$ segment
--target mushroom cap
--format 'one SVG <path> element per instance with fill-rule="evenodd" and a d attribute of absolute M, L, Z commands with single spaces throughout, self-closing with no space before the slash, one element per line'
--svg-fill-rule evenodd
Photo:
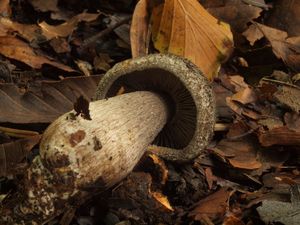
<path fill-rule="evenodd" d="M 148 91 L 157 92 L 166 99 L 170 113 L 169 118 L 167 123 L 155 139 L 153 144 L 158 146 L 150 147 L 149 149 L 165 159 L 180 162 L 188 161 L 197 157 L 208 144 L 213 134 L 213 130 L 215 121 L 215 102 L 212 90 L 207 80 L 199 69 L 190 61 L 181 57 L 169 54 L 153 54 L 142 57 L 126 60 L 117 64 L 105 74 L 99 83 L 96 93 L 95 100 L 116 96 L 121 92 Z"/>

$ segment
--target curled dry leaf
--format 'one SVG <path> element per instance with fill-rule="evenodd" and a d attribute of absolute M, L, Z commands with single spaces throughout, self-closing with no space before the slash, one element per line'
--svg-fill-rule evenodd
<path fill-rule="evenodd" d="M 167 209 L 171 211 L 175 211 L 174 210 L 169 201 L 167 197 L 160 192 L 154 192 L 150 191 L 150 193 L 154 199 L 155 199 L 162 205 Z"/>
<path fill-rule="evenodd" d="M 39 141 L 41 137 L 40 135 L 35 135 L 37 136 L 34 136 L 23 139 L 8 143 L 2 144 L 0 146 L 0 176 L 6 176 L 12 173 L 18 163 L 20 163 L 26 156 L 29 152 Z"/>
<path fill-rule="evenodd" d="M 29 90 L 24 94 L 20 94 L 17 87 L 12 84 L 0 84 L 0 100 L 2 104 L 7 106 L 0 109 L 0 122 L 21 123 L 49 123 L 64 113 L 73 109 L 73 104 L 79 96 L 83 95 L 85 99 L 91 99 L 94 95 L 96 88 L 101 76 L 92 76 L 88 77 L 77 77 L 67 78 L 58 82 L 42 82 L 40 93 L 34 93 Z"/>
<path fill-rule="evenodd" d="M 28 44 L 14 37 L 10 36 L 5 36 L 7 37 L 0 37 L 0 53 L 6 57 L 20 61 L 36 69 L 37 69 L 41 68 L 43 64 L 48 64 L 62 70 L 69 72 L 74 72 L 74 70 L 68 66 L 62 64 L 49 57 L 37 54 L 32 47 Z"/>
<path fill-rule="evenodd" d="M 288 39 L 288 34 L 284 31 L 273 28 L 257 23 L 253 23 L 243 34 L 252 45 L 258 40 L 264 37 L 269 41 L 272 48 L 273 52 L 276 56 L 276 57 L 281 59 L 291 68 L 296 71 L 300 71 L 300 37 L 289 37 Z"/>
<path fill-rule="evenodd" d="M 132 56 L 133 58 L 145 55 L 147 54 L 148 50 L 147 36 L 148 32 L 148 1 L 146 0 L 140 0 L 135 7 L 135 8 L 132 19 L 130 33 L 130 37 Z"/>
<path fill-rule="evenodd" d="M 201 69 L 207 78 L 211 80 L 217 73 L 222 62 L 227 59 L 231 52 L 233 47 L 233 37 L 228 25 L 219 21 L 211 15 L 201 6 L 197 0 L 166 0 L 164 4 L 154 7 L 151 18 L 152 22 L 152 38 L 155 48 L 163 53 L 167 52 L 182 56 L 189 59 Z"/>
<path fill-rule="evenodd" d="M 50 40 L 57 37 L 66 37 L 70 35 L 77 27 L 78 23 L 82 21 L 89 22 L 96 20 L 100 13 L 95 14 L 83 12 L 83 13 L 77 15 L 73 17 L 65 22 L 61 24 L 56 26 L 47 24 L 48 23 L 44 22 L 39 23 L 39 27 L 40 26 L 42 30 L 42 34 L 48 39 L 46 40 Z"/>
<path fill-rule="evenodd" d="M 160 182 L 162 185 L 166 184 L 168 177 L 168 173 L 169 173 L 168 169 L 163 160 L 158 157 L 157 155 L 153 154 L 149 154 L 149 156 L 152 160 L 155 165 L 157 165 L 157 166 L 159 170 L 158 174 L 159 173 L 161 178 Z"/>

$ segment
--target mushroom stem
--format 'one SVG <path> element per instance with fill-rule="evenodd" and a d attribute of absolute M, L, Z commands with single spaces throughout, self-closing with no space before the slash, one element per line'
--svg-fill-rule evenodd
<path fill-rule="evenodd" d="M 91 190 L 104 190 L 114 185 L 130 173 L 144 153 L 147 147 L 155 138 L 166 123 L 168 115 L 167 105 L 161 97 L 155 93 L 144 91 L 140 91 L 121 95 L 108 99 L 91 102 L 89 107 L 91 120 L 87 120 L 80 116 L 76 117 L 74 111 L 65 114 L 52 123 L 44 133 L 40 146 L 40 155 L 36 157 L 26 173 L 25 188 L 20 203 L 12 208 L 2 208 L 0 224 L 41 224 L 62 212 L 75 198 L 77 203 L 84 196 L 88 196 L 92 194 Z"/>

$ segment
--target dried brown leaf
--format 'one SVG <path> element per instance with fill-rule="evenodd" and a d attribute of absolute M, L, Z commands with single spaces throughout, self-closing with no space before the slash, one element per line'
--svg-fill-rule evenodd
<path fill-rule="evenodd" d="M 282 127 L 274 128 L 274 129 L 267 131 L 260 131 L 258 134 L 259 140 L 262 145 L 268 147 L 268 146 L 277 145 L 285 145 L 289 146 L 294 145 L 300 145 L 300 132 L 297 132 L 289 129 L 288 127 L 284 126 Z"/>
<path fill-rule="evenodd" d="M 205 175 L 206 181 L 208 185 L 209 190 L 211 190 L 213 186 L 213 182 L 216 180 L 215 176 L 214 176 L 212 171 L 210 167 L 207 167 L 205 170 Z"/>
<path fill-rule="evenodd" d="M 298 113 L 300 112 L 300 100 L 299 102 L 300 96 L 300 88 L 288 85 L 282 85 L 274 94 L 274 96 L 275 100 L 282 104 L 286 106 L 295 112 Z"/>
<path fill-rule="evenodd" d="M 278 2 L 277 0 L 275 7 L 270 16 L 268 19 L 267 24 L 268 25 L 275 28 L 286 31 L 289 35 L 290 36 L 299 36 L 300 34 L 300 19 L 299 15 L 300 7 L 300 1 L 290 0 L 279 0 Z"/>
<path fill-rule="evenodd" d="M 226 103 L 226 98 L 231 96 L 232 94 L 232 92 L 226 88 L 219 84 L 215 82 L 212 83 L 213 91 L 215 94 L 215 98 L 217 110 L 216 109 L 218 118 L 227 118 L 230 120 L 232 117 L 233 113 L 230 109 Z"/>
<path fill-rule="evenodd" d="M 49 44 L 50 44 L 53 49 L 56 53 L 66 53 L 71 51 L 71 48 L 69 44 L 66 40 L 65 38 L 55 38 L 51 40 Z"/>
<path fill-rule="evenodd" d="M 7 17 L 9 17 L 11 14 L 11 8 L 9 4 L 10 2 L 10 0 L 1 0 L 0 3 L 0 16 Z"/>
<path fill-rule="evenodd" d="M 0 53 L 6 57 L 20 61 L 36 69 L 37 69 L 41 68 L 43 64 L 48 64 L 65 71 L 70 72 L 74 72 L 74 70 L 68 66 L 62 64 L 49 57 L 41 55 L 42 54 L 37 54 L 32 47 L 28 44 L 14 37 L 10 36 L 5 36 L 7 37 L 0 37 Z"/>
<path fill-rule="evenodd" d="M 34 24 L 23 24 L 16 22 L 12 21 L 11 19 L 2 17 L 1 19 L 0 17 L 0 25 L 7 35 L 7 33 L 12 33 L 17 32 L 17 34 L 29 42 L 46 40 L 45 39 L 45 38 L 41 33 L 41 28 Z"/>
<path fill-rule="evenodd" d="M 228 25 L 219 21 L 211 15 L 201 6 L 197 0 L 166 0 L 164 4 L 161 16 L 159 16 L 160 9 L 162 8 L 156 7 L 152 10 L 156 17 L 152 16 L 151 18 L 154 29 L 152 31 L 152 38 L 156 49 L 163 53 L 167 52 L 182 56 L 189 59 L 199 67 L 204 73 L 207 78 L 211 80 L 218 72 L 221 62 L 227 59 L 231 52 L 233 47 L 233 39 L 232 34 Z"/>
<path fill-rule="evenodd" d="M 223 152 L 227 155 L 231 155 L 231 157 L 227 157 L 227 160 L 233 167 L 243 169 L 247 169 L 251 170 L 260 168 L 263 165 L 258 161 L 257 156 L 257 151 L 259 147 L 257 141 L 248 133 L 249 129 L 240 123 L 236 123 L 232 125 L 232 126 L 227 135 L 229 139 L 224 139 L 220 141 L 216 147 L 219 150 Z"/>
<path fill-rule="evenodd" d="M 263 11 L 261 8 L 253 6 L 250 5 L 241 0 L 226 0 L 221 2 L 225 3 L 224 4 L 217 7 L 211 7 L 207 9 L 212 15 L 219 19 L 228 23 L 232 28 L 234 30 L 238 32 L 243 32 L 246 28 L 247 30 L 247 23 L 259 17 L 262 11 Z"/>
<path fill-rule="evenodd" d="M 48 39 L 46 40 L 50 40 L 57 37 L 66 37 L 70 35 L 77 27 L 78 23 L 82 21 L 89 22 L 96 20 L 100 13 L 95 14 L 83 12 L 84 13 L 79 14 L 75 16 L 63 23 L 59 25 L 53 26 L 55 25 L 50 25 L 45 22 L 43 22 L 39 23 L 39 27 L 40 26 L 42 30 L 42 34 Z"/>
<path fill-rule="evenodd" d="M 149 17 L 148 12 L 148 0 L 140 0 L 135 7 L 135 8 L 132 19 L 130 33 L 130 39 L 132 56 L 133 58 L 146 55 L 148 52 L 148 45 L 147 41 L 148 27 L 148 21 Z"/>
<path fill-rule="evenodd" d="M 225 188 L 221 188 L 221 189 L 214 193 L 199 201 L 197 204 L 196 208 L 189 213 L 189 216 L 194 218 L 194 220 L 196 220 L 201 221 L 203 217 L 207 216 L 211 219 L 222 218 L 224 215 L 226 211 L 229 206 L 228 204 L 228 200 L 230 196 L 230 192 Z"/>
<path fill-rule="evenodd" d="M 255 43 L 257 41 L 264 37 L 263 33 L 258 29 L 257 28 L 255 25 L 250 25 L 248 29 L 244 32 L 243 33 L 243 34 L 247 39 L 249 41 L 251 46 L 253 46 Z"/>
<path fill-rule="evenodd" d="M 297 113 L 289 113 L 289 112 L 284 115 L 284 120 L 286 124 L 289 129 L 300 133 L 300 115 Z"/>
<path fill-rule="evenodd" d="M 0 146 L 0 176 L 6 176 L 12 173 L 18 163 L 20 163 L 27 155 L 30 151 L 39 141 L 41 137 L 40 135 L 35 135 L 37 136 L 34 136 L 23 139 L 8 143 L 2 144 Z"/>
<path fill-rule="evenodd" d="M 0 84 L 0 102 L 7 107 L 1 107 L 0 114 L 0 122 L 21 123 L 47 123 L 51 122 L 59 116 L 73 109 L 73 104 L 80 95 L 84 96 L 85 99 L 91 99 L 94 95 L 96 88 L 101 76 L 91 76 L 89 77 L 70 77 L 58 82 L 42 82 L 40 93 L 34 93 L 29 90 L 25 94 L 21 94 L 16 86 L 12 84 Z"/>
<path fill-rule="evenodd" d="M 222 224 L 223 225 L 245 225 L 245 223 L 239 218 L 233 215 L 230 215 L 226 216 Z"/>
<path fill-rule="evenodd" d="M 37 10 L 43 12 L 53 11 L 54 12 L 59 11 L 58 7 L 57 6 L 58 0 L 29 0 L 29 3 Z"/>
<path fill-rule="evenodd" d="M 242 34 L 252 43 L 253 43 L 263 37 L 264 37 L 270 42 L 273 52 L 277 57 L 281 59 L 291 68 L 296 71 L 300 71 L 300 37 L 292 37 L 288 38 L 288 34 L 284 31 L 269 27 L 258 23 L 254 23 L 248 28 L 250 29 L 246 31 Z"/>
<path fill-rule="evenodd" d="M 257 99 L 256 95 L 253 89 L 249 87 L 246 87 L 246 88 L 238 92 L 231 97 L 231 100 L 239 102 L 243 104 L 245 104 L 254 103 Z"/>
<path fill-rule="evenodd" d="M 93 61 L 94 69 L 102 71 L 107 71 L 111 68 L 110 63 L 112 63 L 114 60 L 110 58 L 109 54 L 105 53 L 100 53 L 99 55 L 95 57 Z"/>

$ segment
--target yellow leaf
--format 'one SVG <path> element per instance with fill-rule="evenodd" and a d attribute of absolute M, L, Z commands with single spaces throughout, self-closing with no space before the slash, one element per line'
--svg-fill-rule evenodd
<path fill-rule="evenodd" d="M 152 38 L 155 48 L 159 50 L 162 54 L 167 52 L 182 56 L 189 59 L 201 69 L 208 79 L 212 80 L 217 73 L 221 64 L 230 54 L 233 48 L 233 37 L 229 25 L 219 21 L 211 15 L 199 4 L 197 0 L 166 0 L 162 7 L 154 7 L 152 13 L 151 19 L 152 27 Z"/>
<path fill-rule="evenodd" d="M 174 211 L 173 207 L 171 205 L 167 197 L 161 193 L 159 192 L 150 192 L 154 199 L 155 199 L 167 209 L 171 211 Z"/>

